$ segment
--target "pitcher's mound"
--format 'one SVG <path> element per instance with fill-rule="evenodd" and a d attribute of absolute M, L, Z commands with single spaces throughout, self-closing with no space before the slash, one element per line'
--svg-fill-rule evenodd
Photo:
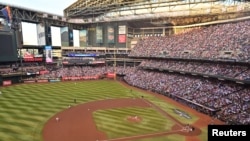
<path fill-rule="evenodd" d="M 131 122 L 138 123 L 142 121 L 142 118 L 138 116 L 128 116 L 127 119 L 130 123 Z"/>

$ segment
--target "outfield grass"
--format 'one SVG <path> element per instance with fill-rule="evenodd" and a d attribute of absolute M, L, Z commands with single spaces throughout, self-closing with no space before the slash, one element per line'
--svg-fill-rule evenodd
<path fill-rule="evenodd" d="M 63 82 L 39 84 L 40 83 L 32 84 L 24 84 L 1 88 L 0 89 L 2 93 L 0 96 L 0 141 L 42 141 L 42 131 L 44 123 L 55 114 L 67 108 L 69 104 L 75 105 L 74 100 L 75 98 L 77 100 L 77 104 L 98 100 L 106 99 L 107 97 L 112 98 L 123 98 L 134 97 L 131 94 L 129 89 L 114 81 L 109 81 L 101 80 L 99 81 L 85 81 L 74 83 L 76 82 Z M 165 119 L 154 110 L 149 108 L 143 109 L 132 108 L 128 111 L 141 112 L 145 113 L 142 118 L 150 120 L 150 116 L 154 115 L 158 115 L 156 122 L 162 121 L 164 124 L 158 127 L 144 123 L 138 128 L 143 129 L 144 126 L 150 126 L 143 132 L 153 132 L 157 130 L 168 130 L 171 123 Z M 144 95 L 144 97 L 165 110 L 177 118 L 181 118 L 172 112 L 171 108 L 175 108 L 175 107 L 153 96 L 133 90 L 134 95 Z M 105 114 L 111 110 L 125 111 L 132 107 L 130 107 L 123 109 L 112 109 L 105 111 L 97 111 L 94 115 Z M 106 133 L 112 138 L 117 137 L 116 133 L 108 132 Z M 197 118 L 189 113 L 192 117 L 190 123 L 194 122 Z M 125 136 L 131 133 L 122 133 L 118 136 Z M 100 127 L 102 131 L 106 128 Z M 94 116 L 98 119 L 101 116 Z M 156 116 L 151 117 L 155 120 Z M 158 141 L 163 140 L 159 137 Z M 120 116 L 125 116 L 121 114 Z"/>

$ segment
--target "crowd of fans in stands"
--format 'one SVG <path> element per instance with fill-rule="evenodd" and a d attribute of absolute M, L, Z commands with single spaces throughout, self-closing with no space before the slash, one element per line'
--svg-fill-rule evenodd
<path fill-rule="evenodd" d="M 160 37 L 149 37 L 145 38 L 138 42 L 134 48 L 131 52 L 130 56 L 159 56 L 164 55 L 168 57 L 189 58 L 217 59 L 226 57 L 226 58 L 243 61 L 249 61 L 250 51 L 250 20 L 246 21 L 231 23 L 210 26 L 208 27 L 196 28 L 190 32 L 186 32 L 182 34 Z M 224 54 L 225 51 L 230 52 L 230 56 Z"/>
<path fill-rule="evenodd" d="M 244 80 L 249 80 L 250 78 L 250 67 L 245 65 L 231 64 L 225 63 L 205 62 L 199 62 L 185 61 L 179 62 L 181 61 L 165 60 L 144 60 L 140 65 L 141 67 L 145 67 L 161 69 L 171 70 L 188 72 L 192 73 L 199 73 L 203 74 L 221 76 L 235 79 Z"/>
<path fill-rule="evenodd" d="M 33 74 L 39 72 L 39 70 L 43 70 L 47 68 L 42 64 L 36 63 L 23 63 L 23 65 L 21 68 L 20 64 L 18 64 L 4 65 L 0 67 L 0 74 L 10 74 L 8 75 L 15 74 L 21 74 L 25 73 L 23 74 L 31 73 Z"/>

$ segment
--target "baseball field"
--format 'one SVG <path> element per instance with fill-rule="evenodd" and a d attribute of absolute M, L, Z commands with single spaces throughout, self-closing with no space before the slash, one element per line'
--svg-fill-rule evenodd
<path fill-rule="evenodd" d="M 164 96 L 132 87 L 124 83 L 118 81 L 108 80 L 94 80 L 92 81 L 62 82 L 48 83 L 38 83 L 14 85 L 0 88 L 0 141 L 98 141 L 153 141 L 207 141 L 207 126 L 213 119 L 188 107 L 178 103 Z M 214 124 L 224 124 L 215 119 Z"/>

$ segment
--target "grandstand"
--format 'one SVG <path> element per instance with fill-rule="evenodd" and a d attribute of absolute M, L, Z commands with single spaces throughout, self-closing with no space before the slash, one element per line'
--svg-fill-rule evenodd
<path fill-rule="evenodd" d="M 0 35 L 9 41 L 7 46 L 12 49 L 0 48 L 0 82 L 1 88 L 14 84 L 27 83 L 67 81 L 107 79 L 116 79 L 134 87 L 159 94 L 172 99 L 188 107 L 224 122 L 225 124 L 240 125 L 250 125 L 250 119 L 250 2 L 246 0 L 94 0 L 79 0 L 64 9 L 64 16 L 57 15 L 16 6 L 11 6 L 12 18 L 11 26 L 7 24 L 4 15 L 0 15 L 2 19 Z M 4 8 L 7 4 L 0 4 L 0 9 Z M 4 40 L 0 40 L 0 44 L 4 44 Z"/>

